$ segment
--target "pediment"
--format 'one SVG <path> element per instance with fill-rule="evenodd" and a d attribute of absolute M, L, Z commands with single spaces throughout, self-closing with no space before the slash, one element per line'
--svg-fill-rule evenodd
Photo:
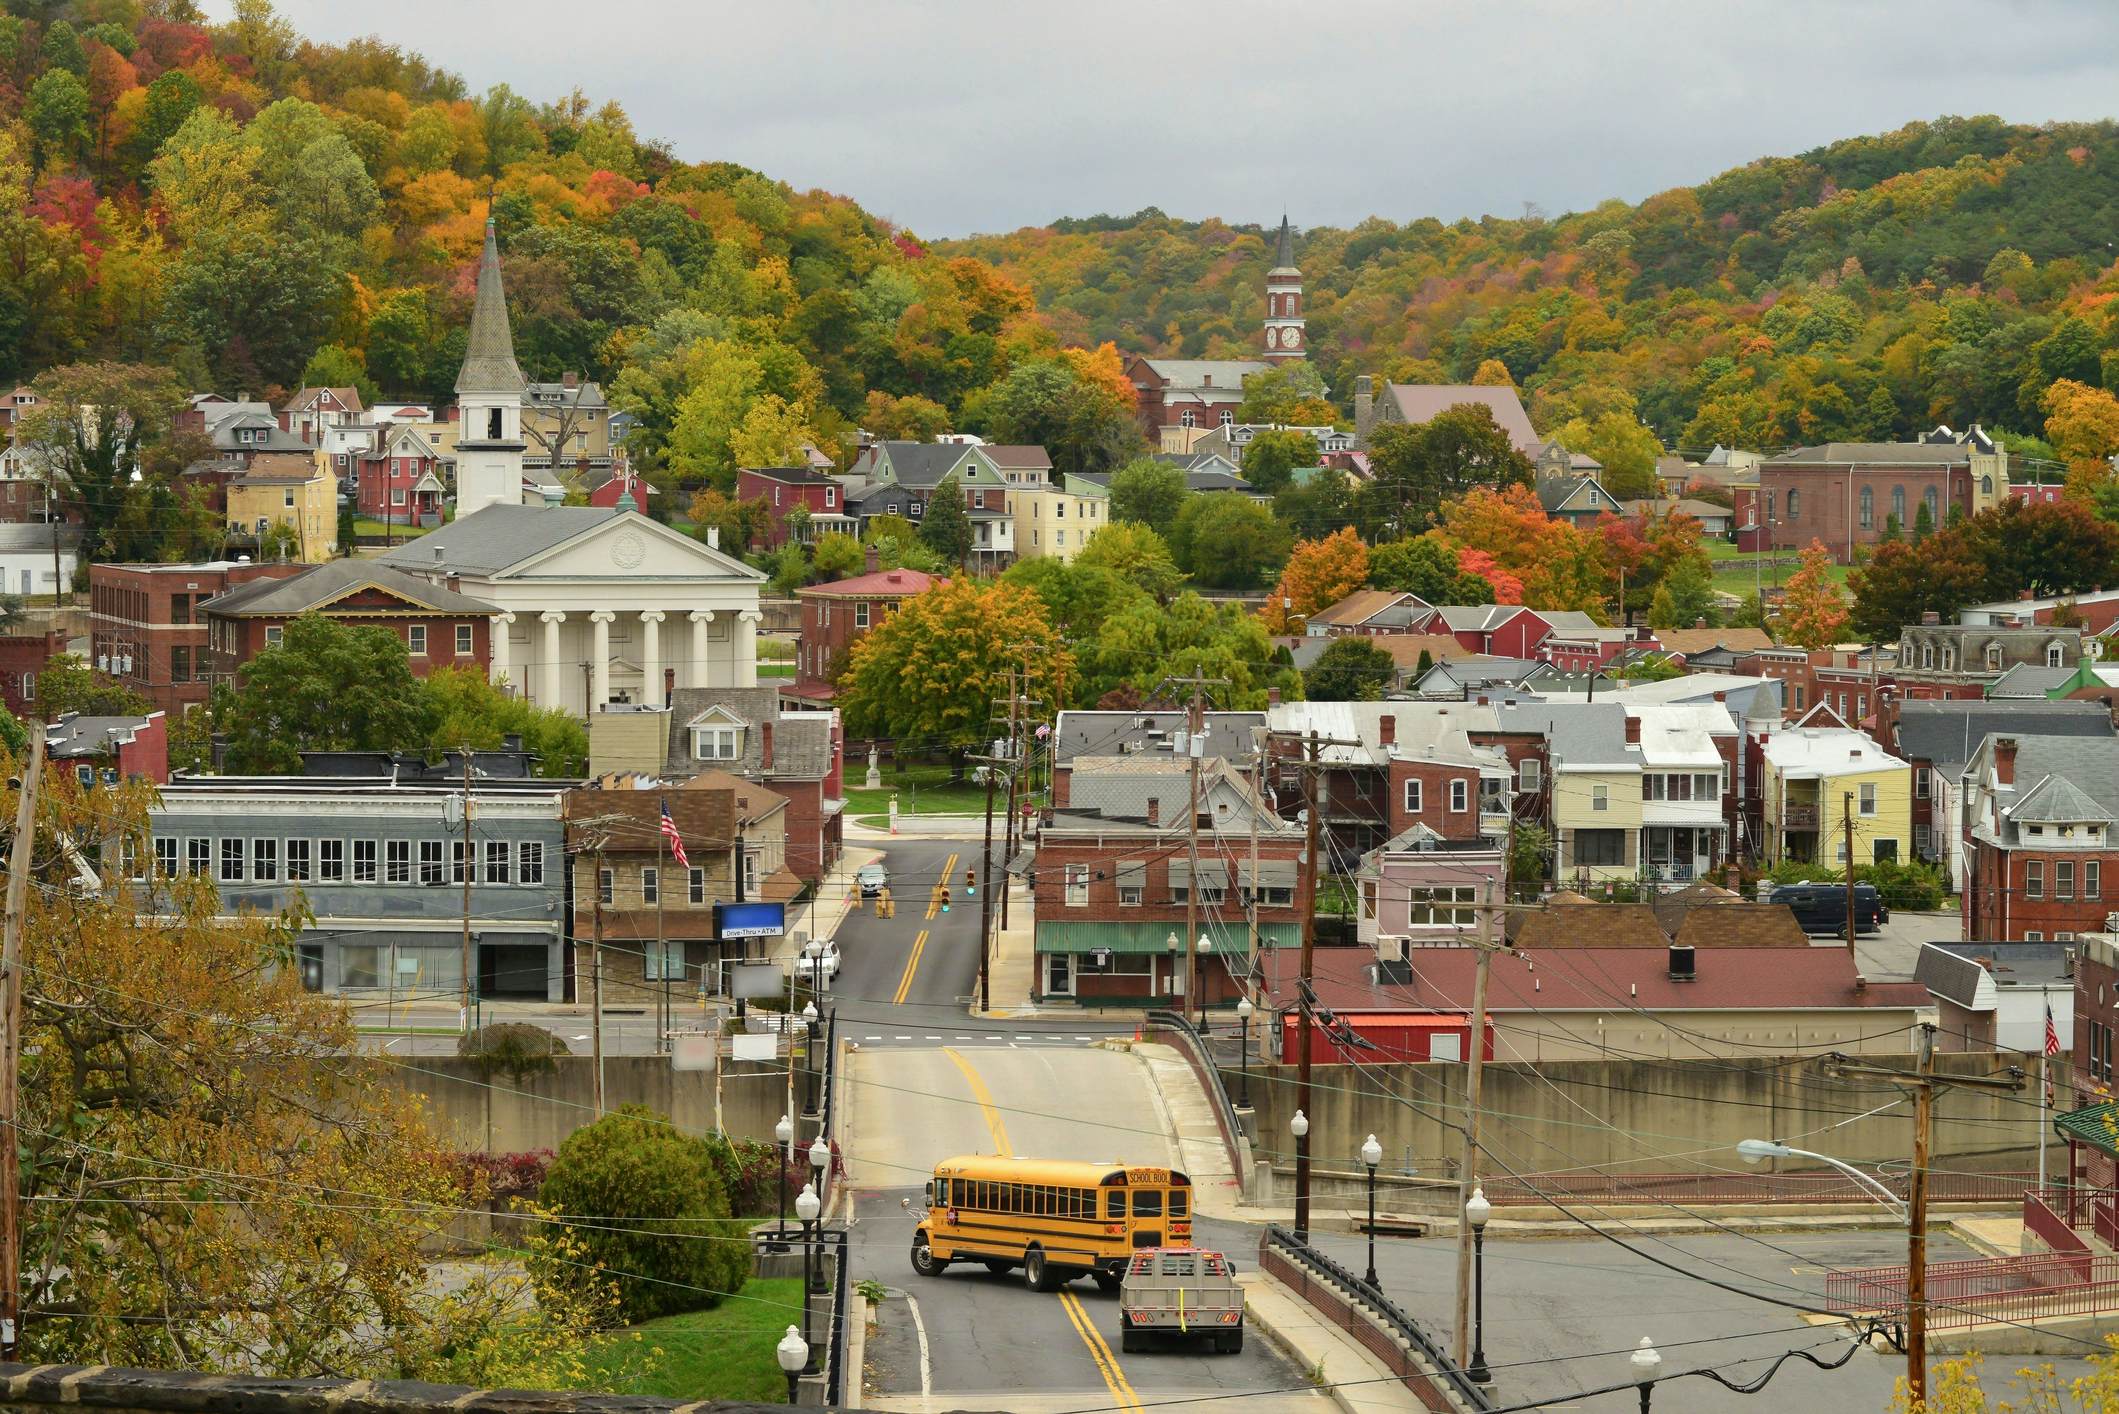
<path fill-rule="evenodd" d="M 499 577 L 514 579 L 592 579 L 627 580 L 639 578 L 712 580 L 733 583 L 757 583 L 766 576 L 725 552 L 717 551 L 638 514 L 613 517 L 558 545 L 506 568 Z"/>

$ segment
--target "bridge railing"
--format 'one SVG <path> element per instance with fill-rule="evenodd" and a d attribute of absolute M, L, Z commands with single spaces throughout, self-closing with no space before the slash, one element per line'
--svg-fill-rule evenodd
<path fill-rule="evenodd" d="M 1185 1016 L 1172 1010 L 1152 1009 L 1146 1012 L 1146 1025 L 1184 1056 L 1209 1100 L 1229 1158 L 1240 1195 L 1248 1196 L 1252 1184 L 1250 1145 L 1205 1039 Z"/>

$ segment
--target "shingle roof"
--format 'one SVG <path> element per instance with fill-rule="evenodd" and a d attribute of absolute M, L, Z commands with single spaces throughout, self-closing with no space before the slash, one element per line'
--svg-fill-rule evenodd
<path fill-rule="evenodd" d="M 1691 655 L 1719 648 L 1737 652 L 1756 651 L 1774 646 L 1771 636 L 1764 629 L 1737 627 L 1716 628 L 1662 629 L 1656 631 L 1658 640 L 1666 650 Z"/>
<path fill-rule="evenodd" d="M 1275 261 L 1273 269 L 1270 273 L 1295 272 L 1292 229 L 1285 212 L 1277 234 Z"/>
<path fill-rule="evenodd" d="M 494 505 L 434 529 L 380 557 L 380 563 L 411 569 L 445 568 L 459 573 L 480 574 L 501 570 L 557 546 L 623 513 L 612 508 L 559 506 L 546 508 Z"/>
<path fill-rule="evenodd" d="M 1402 592 L 1376 589 L 1360 589 L 1310 617 L 1310 624 L 1357 625 L 1367 622 L 1384 609 L 1391 607 L 1409 596 Z"/>
<path fill-rule="evenodd" d="M 475 392 L 521 394 L 527 385 L 515 358 L 505 296 L 501 277 L 494 222 L 488 217 L 464 362 L 454 385 L 456 393 Z"/>
<path fill-rule="evenodd" d="M 745 473 L 788 485 L 836 485 L 836 478 L 810 467 L 742 468 Z"/>
<path fill-rule="evenodd" d="M 809 711 L 780 714 L 777 687 L 677 689 L 670 694 L 670 740 L 667 746 L 665 774 L 676 776 L 694 775 L 708 768 L 691 757 L 689 724 L 702 714 L 720 706 L 753 727 L 743 734 L 743 755 L 738 761 L 715 764 L 741 775 L 767 778 L 819 779 L 829 774 L 832 761 L 831 713 Z M 756 729 L 767 721 L 774 725 L 774 761 L 769 771 L 763 767 L 763 733 Z"/>
<path fill-rule="evenodd" d="M 1512 937 L 1517 946 L 1526 948 L 1666 948 L 1669 942 L 1648 904 L 1581 904 L 1567 903 L 1524 917 L 1520 928 Z"/>
<path fill-rule="evenodd" d="M 2017 823 L 2047 823 L 2114 822 L 2115 815 L 2060 775 L 2049 775 L 2019 797 L 2009 809 L 2010 818 Z"/>
<path fill-rule="evenodd" d="M 376 560 L 343 557 L 283 579 L 257 579 L 208 600 L 201 607 L 208 612 L 232 616 L 292 617 L 324 605 L 350 591 L 371 584 L 389 593 L 443 612 L 468 615 L 491 615 L 501 612 L 496 605 L 433 584 Z"/>
<path fill-rule="evenodd" d="M 2082 701 L 2049 701 L 2041 698 L 2016 701 L 1907 701 L 1900 706 L 1896 731 L 1898 755 L 1910 760 L 1928 762 L 1937 770 L 1952 776 L 1958 775 L 1985 738 L 1994 731 L 2041 736 L 2109 738 L 2115 735 L 2110 714 L 2101 703 Z"/>
<path fill-rule="evenodd" d="M 1924 444 L 1833 442 L 1793 448 L 1768 459 L 1767 466 L 1861 463 L 1925 465 L 1965 465 L 1972 450 L 1961 444 Z"/>
<path fill-rule="evenodd" d="M 837 581 L 808 586 L 797 591 L 797 598 L 870 598 L 918 594 L 947 581 L 943 578 L 913 569 L 873 571 Z"/>
<path fill-rule="evenodd" d="M 1209 388 L 1215 392 L 1230 391 L 1241 395 L 1243 377 L 1265 371 L 1268 365 L 1257 360 L 1197 360 L 1143 359 L 1145 363 L 1174 390 L 1197 391 Z M 1211 385 L 1204 381 L 1211 378 Z"/>
<path fill-rule="evenodd" d="M 979 450 L 996 465 L 1009 470 L 1052 470 L 1053 462 L 1044 446 L 1034 444 L 987 444 Z"/>
<path fill-rule="evenodd" d="M 965 445 L 892 441 L 878 444 L 887 454 L 892 475 L 898 484 L 907 489 L 926 489 L 937 485 L 966 455 L 968 449 Z"/>
<path fill-rule="evenodd" d="M 1699 950 L 1733 948 L 1792 948 L 1809 946 L 1807 937 L 1787 905 L 1735 902 L 1703 903 L 1684 912 L 1673 941 Z"/>
<path fill-rule="evenodd" d="M 1382 395 L 1394 403 L 1404 423 L 1422 424 L 1451 407 L 1473 403 L 1484 404 L 1492 413 L 1496 423 L 1526 457 L 1535 458 L 1543 446 L 1524 409 L 1518 392 L 1513 386 L 1404 384 L 1386 383 Z"/>

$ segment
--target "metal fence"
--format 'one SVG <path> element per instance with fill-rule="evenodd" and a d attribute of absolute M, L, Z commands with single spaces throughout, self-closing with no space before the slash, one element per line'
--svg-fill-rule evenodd
<path fill-rule="evenodd" d="M 842 1405 L 847 1376 L 848 1311 L 851 1291 L 849 1232 L 842 1227 L 825 1231 L 821 1236 L 825 1250 L 832 1254 L 834 1272 L 827 1346 L 825 1405 L 829 1408 Z M 857 1381 L 860 1372 L 854 1372 Z"/>
<path fill-rule="evenodd" d="M 1931 1330 L 1960 1329 L 1992 1321 L 2022 1322 L 2119 1311 L 2119 1255 L 2055 1253 L 1928 1264 L 1926 1271 L 1927 1326 Z M 1902 1320 L 1908 1308 L 1907 1268 L 1904 1264 L 1826 1273 L 1826 1309 L 1837 1314 L 1872 1314 Z"/>
<path fill-rule="evenodd" d="M 1804 1171 L 1791 1173 L 1567 1173 L 1482 1177 L 1483 1191 L 1494 1206 L 1538 1206 L 1553 1198 L 1569 1203 L 1745 1205 L 1875 1203 L 1875 1195 L 1841 1174 L 1830 1171 Z M 1928 1190 L 1931 1202 L 1986 1203 L 2014 1206 L 2037 1182 L 2036 1172 L 1931 1173 Z M 1884 1173 L 1873 1175 L 1885 1186 L 1905 1198 L 1907 1182 L 1903 1175 Z"/>

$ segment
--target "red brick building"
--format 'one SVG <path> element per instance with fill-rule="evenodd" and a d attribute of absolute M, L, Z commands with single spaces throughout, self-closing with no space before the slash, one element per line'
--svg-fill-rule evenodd
<path fill-rule="evenodd" d="M 1234 425 L 1243 396 L 1243 379 L 1267 369 L 1268 363 L 1256 360 L 1194 360 L 1151 358 L 1135 355 L 1126 362 L 1125 375 L 1135 390 L 1142 432 L 1160 448 L 1162 428 L 1211 428 Z"/>
<path fill-rule="evenodd" d="M 439 666 L 487 669 L 491 662 L 491 629 L 499 610 L 496 605 L 442 588 L 372 560 L 351 558 L 329 561 L 282 580 L 254 580 L 207 600 L 197 611 L 208 626 L 208 670 L 211 682 L 229 681 L 241 666 L 278 642 L 288 622 L 308 612 L 351 625 L 380 627 L 405 642 L 411 671 L 419 677 Z"/>
<path fill-rule="evenodd" d="M 660 774 L 667 779 L 685 779 L 710 768 L 758 782 L 785 800 L 785 866 L 812 889 L 818 888 L 843 851 L 844 730 L 837 711 L 781 710 L 778 690 L 772 687 L 676 689 L 669 694 L 668 734 Z"/>
<path fill-rule="evenodd" d="M 770 512 L 772 528 L 765 546 L 776 549 L 793 537 L 805 543 L 830 530 L 854 534 L 856 521 L 846 513 L 844 489 L 836 478 L 811 467 L 739 468 L 736 489 L 737 500 L 762 500 Z M 808 512 L 809 520 L 798 535 L 787 524 L 787 517 L 799 507 Z"/>
<path fill-rule="evenodd" d="M 12 635 L 0 638 L 0 700 L 12 714 L 20 718 L 36 715 L 36 680 L 52 657 L 67 651 L 67 635 L 56 630 L 41 633 Z"/>
<path fill-rule="evenodd" d="M 444 490 L 440 456 L 428 439 L 412 426 L 399 426 L 386 433 L 375 451 L 354 453 L 355 505 L 361 516 L 391 524 L 439 524 Z"/>
<path fill-rule="evenodd" d="M 1070 805 L 1042 823 L 1031 874 L 1036 930 L 1033 998 L 1045 1002 L 1125 1006 L 1174 1004 L 1187 999 L 1192 956 L 1196 955 L 1201 995 L 1209 1008 L 1233 1007 L 1251 970 L 1249 910 L 1255 900 L 1261 951 L 1297 947 L 1308 902 L 1301 881 L 1302 828 L 1277 817 L 1244 776 L 1217 758 L 1202 761 L 1197 828 L 1198 869 L 1193 869 L 1187 764 L 1170 756 L 1100 759 L 1093 770 L 1078 767 L 1070 784 Z M 1206 946 L 1187 945 L 1188 908 Z"/>
<path fill-rule="evenodd" d="M 161 785 L 169 782 L 167 717 L 157 710 L 143 717 L 85 717 L 71 712 L 46 726 L 46 749 L 54 770 L 71 771 L 84 786 L 142 780 Z"/>
<path fill-rule="evenodd" d="M 211 664 L 207 623 L 200 606 L 229 589 L 260 579 L 286 579 L 311 568 L 306 565 L 218 561 L 199 564 L 97 564 L 90 568 L 90 665 L 146 696 L 154 706 L 176 717 L 208 695 Z"/>
<path fill-rule="evenodd" d="M 909 597 L 924 592 L 942 581 L 919 570 L 880 570 L 871 549 L 868 572 L 848 579 L 808 587 L 796 592 L 802 609 L 796 679 L 788 695 L 827 705 L 835 694 L 834 680 L 851 646 Z"/>
<path fill-rule="evenodd" d="M 2007 456 L 1976 428 L 1960 439 L 1931 433 L 1937 440 L 1912 443 L 1832 443 L 1794 448 L 1759 464 L 1759 490 L 1771 543 L 1775 549 L 1801 550 L 1817 539 L 1840 563 L 1852 562 L 1855 547 L 1879 543 L 1893 518 L 1903 532 L 1911 533 L 1924 506 L 1935 529 L 1945 526 L 1954 512 L 1968 516 L 1997 503 L 2008 494 Z"/>
<path fill-rule="evenodd" d="M 2119 889 L 2119 773 L 2119 739 L 1994 734 L 1976 750 L 1964 771 L 1966 878 L 1961 898 L 1963 937 L 2007 941 L 2069 941 L 2083 933 L 2104 931 L 2114 891 Z"/>

